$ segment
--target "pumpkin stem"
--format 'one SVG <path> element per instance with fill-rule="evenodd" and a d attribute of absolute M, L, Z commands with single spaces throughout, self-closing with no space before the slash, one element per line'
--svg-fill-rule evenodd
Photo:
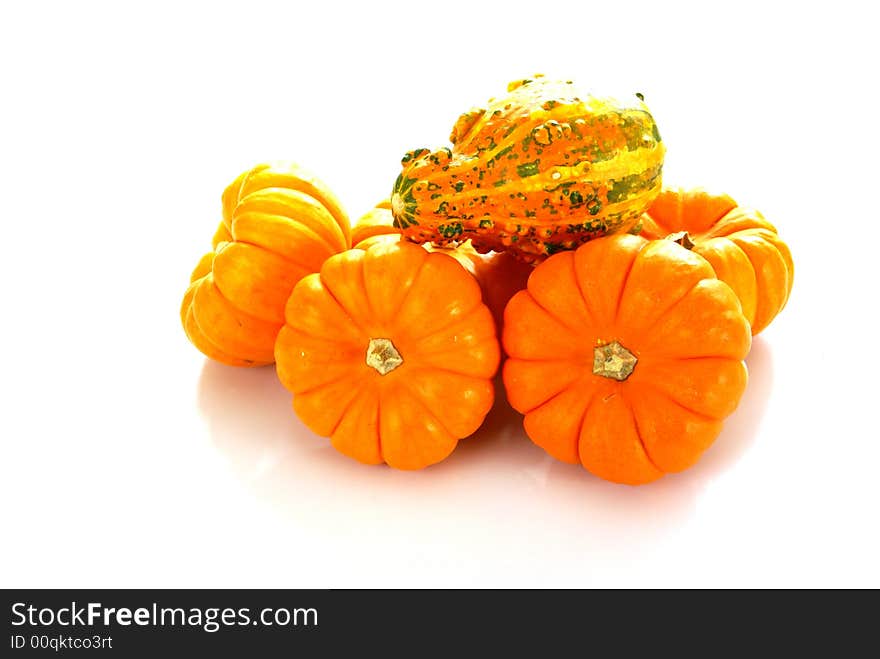
<path fill-rule="evenodd" d="M 374 369 L 381 375 L 385 375 L 403 364 L 403 359 L 391 340 L 387 338 L 371 338 L 366 353 L 366 364 Z"/>
<path fill-rule="evenodd" d="M 696 245 L 691 239 L 687 231 L 681 231 L 670 234 L 665 238 L 674 242 L 690 250 Z"/>
<path fill-rule="evenodd" d="M 630 351 L 616 341 L 609 344 L 596 347 L 594 351 L 593 374 L 623 382 L 632 374 L 638 360 Z"/>

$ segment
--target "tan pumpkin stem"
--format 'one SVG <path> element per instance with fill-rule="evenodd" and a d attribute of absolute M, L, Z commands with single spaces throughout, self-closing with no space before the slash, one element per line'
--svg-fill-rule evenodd
<path fill-rule="evenodd" d="M 387 338 L 371 338 L 366 353 L 366 364 L 374 369 L 381 375 L 385 375 L 403 364 L 403 359 L 391 340 Z"/>
<path fill-rule="evenodd" d="M 630 351 L 616 341 L 609 344 L 596 347 L 594 353 L 593 374 L 623 382 L 632 374 L 638 360 Z"/>
<path fill-rule="evenodd" d="M 681 232 L 672 233 L 665 238 L 674 242 L 690 250 L 696 245 L 691 239 L 687 231 L 679 231 Z"/>

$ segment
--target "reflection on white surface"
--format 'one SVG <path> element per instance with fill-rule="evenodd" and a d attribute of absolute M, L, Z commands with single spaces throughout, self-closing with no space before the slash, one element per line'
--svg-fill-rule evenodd
<path fill-rule="evenodd" d="M 482 429 L 463 441 L 447 461 L 418 472 L 401 472 L 382 466 L 364 466 L 336 452 L 325 439 L 312 434 L 293 414 L 290 394 L 280 385 L 271 367 L 243 371 L 206 361 L 199 381 L 199 407 L 210 428 L 210 436 L 238 479 L 287 523 L 302 526 L 307 533 L 320 534 L 329 546 L 356 542 L 367 554 L 403 545 L 425 560 L 439 550 L 450 556 L 509 544 L 520 552 L 531 548 L 546 555 L 548 560 L 571 561 L 579 557 L 631 554 L 633 558 L 687 521 L 707 485 L 744 455 L 756 438 L 773 382 L 772 354 L 766 342 L 757 337 L 749 357 L 750 382 L 739 408 L 728 420 L 721 435 L 695 468 L 638 488 L 608 484 L 577 466 L 557 462 L 529 441 L 521 427 L 521 417 L 507 403 L 497 381 L 499 396 Z"/>

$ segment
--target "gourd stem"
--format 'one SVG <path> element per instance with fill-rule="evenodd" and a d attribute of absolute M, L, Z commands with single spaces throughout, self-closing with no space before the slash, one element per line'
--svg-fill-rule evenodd
<path fill-rule="evenodd" d="M 403 364 L 403 359 L 399 352 L 390 339 L 386 338 L 371 338 L 366 353 L 365 363 L 383 376 L 397 368 Z"/>
<path fill-rule="evenodd" d="M 690 237 L 688 231 L 680 231 L 667 235 L 666 239 L 674 242 L 689 250 L 693 248 L 695 244 Z"/>
<path fill-rule="evenodd" d="M 597 346 L 594 350 L 593 374 L 619 381 L 625 381 L 632 373 L 638 361 L 637 357 L 621 344 L 616 341 L 609 344 Z"/>
<path fill-rule="evenodd" d="M 405 208 L 405 204 L 400 194 L 395 192 L 392 196 L 391 201 L 391 208 L 393 217 L 397 218 L 402 216 L 404 212 Z"/>

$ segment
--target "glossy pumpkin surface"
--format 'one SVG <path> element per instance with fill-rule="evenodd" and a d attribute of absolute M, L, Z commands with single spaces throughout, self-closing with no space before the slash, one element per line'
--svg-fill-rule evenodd
<path fill-rule="evenodd" d="M 402 241 L 383 241 L 364 250 L 353 249 L 329 258 L 317 273 L 304 277 L 296 286 L 286 306 L 286 320 L 275 345 L 276 368 L 281 382 L 294 394 L 293 407 L 300 419 L 318 435 L 328 437 L 337 450 L 365 464 L 386 464 L 401 469 L 419 469 L 445 459 L 460 440 L 478 429 L 495 399 L 492 378 L 498 367 L 500 352 L 491 313 L 482 302 L 480 289 L 474 277 L 451 256 Z"/>
<path fill-rule="evenodd" d="M 620 99 L 594 96 L 569 81 L 554 81 L 537 77 L 509 84 L 507 96 L 490 100 L 486 108 L 472 110 L 458 118 L 451 135 L 452 148 L 414 150 L 404 155 L 402 171 L 394 186 L 391 202 L 395 222 L 410 240 L 443 244 L 471 239 L 478 252 L 513 250 L 525 260 L 534 261 L 602 235 L 630 230 L 660 190 L 664 147 L 652 115 L 640 97 Z"/>
<path fill-rule="evenodd" d="M 643 218 L 641 235 L 651 239 L 669 237 L 704 257 L 711 263 L 718 278 L 730 285 L 739 298 L 754 335 L 766 328 L 787 303 L 793 286 L 794 266 L 789 247 L 779 238 L 776 228 L 757 210 L 739 206 L 729 195 L 712 193 L 700 188 L 692 189 L 671 188 L 663 190 Z"/>
<path fill-rule="evenodd" d="M 283 324 L 285 304 L 295 284 L 305 275 L 319 270 L 325 258 L 348 248 L 350 243 L 350 221 L 331 191 L 316 177 L 297 165 L 284 163 L 272 165 L 260 165 L 240 175 L 225 190 L 222 197 L 223 218 L 213 238 L 213 251 L 203 256 L 193 273 L 181 306 L 181 320 L 190 341 L 208 357 L 234 366 L 257 366 L 273 363 L 275 337 Z"/>
<path fill-rule="evenodd" d="M 556 254 L 534 269 L 526 290 L 516 293 L 506 308 L 502 343 L 509 356 L 502 371 L 510 405 L 525 415 L 524 427 L 531 440 L 559 460 L 579 464 L 602 479 L 628 484 L 641 484 L 692 466 L 720 432 L 723 419 L 734 411 L 746 386 L 747 372 L 743 360 L 750 348 L 750 327 L 731 288 L 716 278 L 707 260 L 668 240 L 650 241 L 626 234 L 594 240 L 575 250 Z"/>
<path fill-rule="evenodd" d="M 533 268 L 530 264 L 523 262 L 507 252 L 482 254 L 476 251 L 470 242 L 467 241 L 456 246 L 437 247 L 427 242 L 422 246 L 431 251 L 439 251 L 455 258 L 469 272 L 476 277 L 482 291 L 483 301 L 489 308 L 499 332 L 502 326 L 504 309 L 507 303 L 514 294 L 525 287 L 527 279 Z M 382 202 L 359 219 L 352 229 L 353 247 L 365 249 L 378 242 L 398 241 L 401 236 L 400 228 L 395 227 L 389 201 Z"/>

